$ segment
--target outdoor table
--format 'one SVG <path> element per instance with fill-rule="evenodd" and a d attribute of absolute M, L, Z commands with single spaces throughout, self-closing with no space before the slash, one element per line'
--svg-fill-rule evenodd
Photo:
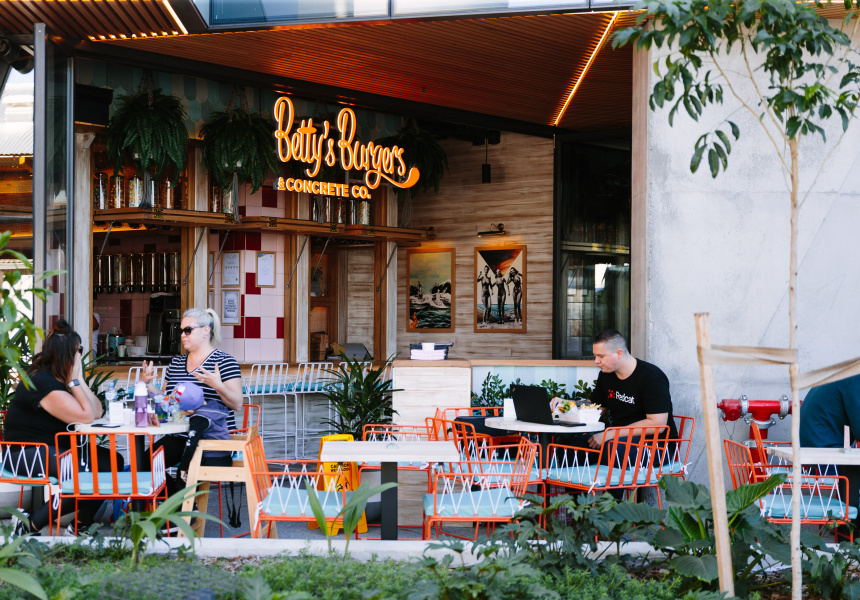
<path fill-rule="evenodd" d="M 860 465 L 860 450 L 854 449 L 849 449 L 847 453 L 841 448 L 825 448 L 801 447 L 799 450 L 800 461 L 801 465 Z M 790 446 L 773 446 L 767 448 L 767 453 L 790 463 L 793 459 L 792 450 Z"/>
<path fill-rule="evenodd" d="M 602 422 L 588 423 L 578 426 L 571 427 L 562 425 L 552 425 L 516 420 L 506 419 L 503 417 L 488 417 L 485 421 L 485 426 L 496 429 L 510 431 L 516 431 L 532 433 L 537 433 L 542 452 L 542 456 L 547 460 L 546 451 L 550 441 L 550 435 L 556 433 L 574 434 L 579 433 L 590 433 L 603 431 L 606 425 Z"/>
<path fill-rule="evenodd" d="M 319 457 L 320 462 L 379 462 L 381 466 L 381 483 L 397 482 L 397 470 L 398 462 L 456 462 L 462 459 L 453 441 L 420 441 L 416 442 L 392 441 L 327 441 L 322 447 Z M 397 486 L 381 494 L 381 540 L 396 540 L 398 536 L 398 503 Z"/>

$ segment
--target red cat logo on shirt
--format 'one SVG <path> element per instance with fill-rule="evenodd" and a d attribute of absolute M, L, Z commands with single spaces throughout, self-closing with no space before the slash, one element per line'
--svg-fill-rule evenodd
<path fill-rule="evenodd" d="M 617 393 L 609 389 L 608 398 L 611 399 L 616 399 L 621 402 L 632 404 L 636 403 L 635 402 L 635 397 L 624 394 L 619 392 Z"/>

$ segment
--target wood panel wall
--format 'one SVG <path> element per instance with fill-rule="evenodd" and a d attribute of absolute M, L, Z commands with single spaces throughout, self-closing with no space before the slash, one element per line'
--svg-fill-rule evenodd
<path fill-rule="evenodd" d="M 345 342 L 364 344 L 370 353 L 374 353 L 373 343 L 374 333 L 374 301 L 375 287 L 373 282 L 374 268 L 374 250 L 372 246 L 367 248 L 350 248 L 347 253 L 347 313 L 347 325 Z"/>
<path fill-rule="evenodd" d="M 552 279 L 553 187 L 553 140 L 503 132 L 500 144 L 489 146 L 489 162 L 492 166 L 492 184 L 481 184 L 481 166 L 485 161 L 485 147 L 455 140 L 445 140 L 442 145 L 447 149 L 450 172 L 442 180 L 439 194 L 427 193 L 413 199 L 413 227 L 435 227 L 437 238 L 433 243 L 422 243 L 422 248 L 454 247 L 456 256 L 454 333 L 410 333 L 407 327 L 407 293 L 406 250 L 398 250 L 398 270 L 397 349 L 401 357 L 408 356 L 409 344 L 422 341 L 455 342 L 449 356 L 463 358 L 510 358 L 549 359 L 552 354 Z M 527 246 L 525 309 L 527 317 L 527 333 L 474 333 L 473 322 L 475 315 L 475 280 L 474 251 L 477 246 L 495 246 L 521 243 Z M 488 230 L 491 223 L 503 222 L 509 234 L 501 238 L 477 238 L 477 232 Z"/>

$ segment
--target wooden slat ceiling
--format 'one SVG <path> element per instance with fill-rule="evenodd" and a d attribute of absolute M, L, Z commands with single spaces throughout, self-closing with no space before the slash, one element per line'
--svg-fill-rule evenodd
<path fill-rule="evenodd" d="M 163 0 L 51 0 L 0 0 L 0 33 L 15 34 L 33 33 L 33 23 L 45 23 L 51 34 L 72 40 L 116 36 L 157 36 L 177 34 L 177 25 Z"/>
<path fill-rule="evenodd" d="M 428 21 L 389 21 L 347 26 L 299 28 L 116 39 L 135 31 L 171 31 L 176 27 L 161 0 L 33 2 L 0 0 L 0 31 L 29 31 L 34 21 L 44 22 L 56 33 L 73 40 L 98 40 L 88 45 L 117 45 L 135 50 L 271 75 L 274 83 L 281 81 L 302 81 L 548 126 L 553 124 L 612 17 L 612 13 L 559 14 Z M 629 49 L 613 50 L 607 42 L 599 52 L 558 125 L 561 129 L 585 131 L 619 129 L 631 126 L 632 55 Z M 632 23 L 621 14 L 613 29 Z"/>

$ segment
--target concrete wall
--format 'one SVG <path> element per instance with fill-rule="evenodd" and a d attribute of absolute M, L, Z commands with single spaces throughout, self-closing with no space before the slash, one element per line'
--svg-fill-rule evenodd
<path fill-rule="evenodd" d="M 671 382 L 675 413 L 696 416 L 699 433 L 691 456 L 693 479 L 707 481 L 705 446 L 701 437 L 702 411 L 693 313 L 710 312 L 712 344 L 787 347 L 789 342 L 788 301 L 790 210 L 788 187 L 773 147 L 757 122 L 726 90 L 724 104 L 709 111 L 697 124 L 681 110 L 672 128 L 667 123 L 668 110 L 637 113 L 646 122 L 634 139 L 634 156 L 645 157 L 644 164 L 634 170 L 633 190 L 640 190 L 634 214 L 642 214 L 645 240 L 631 262 L 644 280 L 644 305 L 639 305 L 644 323 L 644 356 L 664 369 Z M 801 186 L 807 195 L 799 212 L 798 342 L 801 373 L 860 355 L 860 313 L 856 310 L 860 289 L 860 243 L 857 236 L 860 219 L 860 124 L 854 123 L 840 142 L 841 128 L 838 117 L 827 128 L 827 142 L 810 137 L 801 143 Z M 787 367 L 718 367 L 715 372 L 717 396 L 775 399 L 790 392 Z M 728 170 L 712 180 L 706 162 L 697 174 L 690 174 L 689 164 L 696 138 L 728 117 L 741 128 L 741 138 L 733 143 Z M 665 51 L 634 60 L 634 106 L 647 106 L 647 93 L 656 81 L 651 64 L 665 55 Z M 748 427 L 742 422 L 720 425 L 724 437 L 747 439 Z M 744 61 L 736 55 L 721 60 L 721 66 L 738 82 Z M 789 419 L 770 430 L 773 439 L 789 439 Z M 745 98 L 753 99 L 749 83 L 737 87 Z"/>

